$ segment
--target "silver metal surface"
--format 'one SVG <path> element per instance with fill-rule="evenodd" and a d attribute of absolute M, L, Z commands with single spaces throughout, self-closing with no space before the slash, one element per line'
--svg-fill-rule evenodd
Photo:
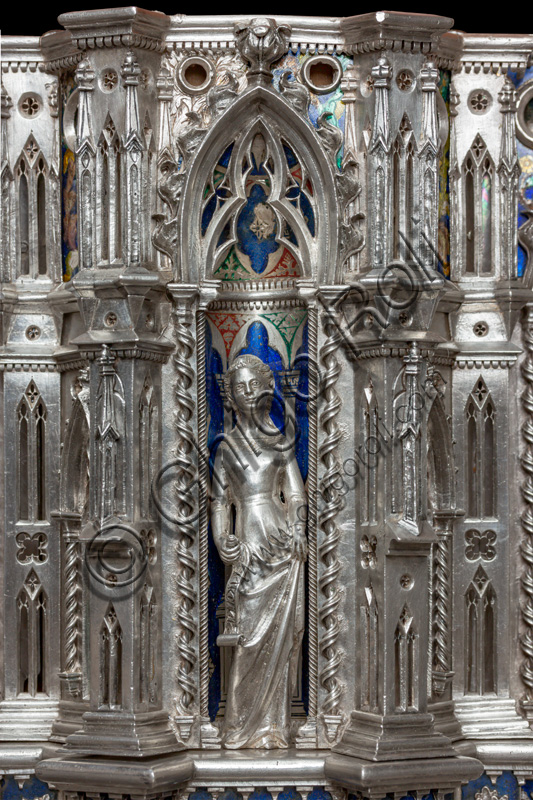
<path fill-rule="evenodd" d="M 181 798 L 198 789 L 217 795 L 235 788 L 245 800 L 259 786 L 278 796 L 289 785 L 305 798 L 317 786 L 337 800 L 353 792 L 371 798 L 456 791 L 485 771 L 491 779 L 510 769 L 519 781 L 531 779 L 533 700 L 533 206 L 529 190 L 533 150 L 529 110 L 533 36 L 460 34 L 449 17 L 380 11 L 349 17 L 176 16 L 131 7 L 62 13 L 59 32 L 2 39 L 0 272 L 1 514 L 0 772 L 22 781 L 34 773 L 67 800 L 102 797 Z"/>

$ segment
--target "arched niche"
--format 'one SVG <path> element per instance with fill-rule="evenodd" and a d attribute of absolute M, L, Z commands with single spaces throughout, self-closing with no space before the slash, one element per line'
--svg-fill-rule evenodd
<path fill-rule="evenodd" d="M 181 200 L 180 247 L 181 278 L 184 282 L 196 284 L 211 279 L 213 264 L 209 262 L 210 257 L 202 240 L 201 225 L 203 193 L 217 160 L 232 141 L 237 143 L 257 131 L 267 131 L 270 136 L 279 136 L 286 140 L 300 156 L 316 192 L 317 232 L 314 242 L 309 242 L 303 265 L 303 277 L 321 284 L 335 282 L 337 257 L 337 208 L 333 170 L 313 128 L 273 91 L 259 86 L 244 91 L 230 108 L 224 112 L 202 141 L 189 167 Z"/>
<path fill-rule="evenodd" d="M 444 407 L 441 398 L 437 396 L 433 402 L 428 417 L 427 441 L 428 445 L 428 507 L 434 511 L 454 508 L 455 502 L 454 460 L 453 455 L 451 434 Z"/>
<path fill-rule="evenodd" d="M 61 510 L 78 514 L 84 517 L 88 510 L 89 472 L 89 423 L 87 410 L 78 397 L 74 401 L 64 441 L 62 457 L 60 483 Z"/>

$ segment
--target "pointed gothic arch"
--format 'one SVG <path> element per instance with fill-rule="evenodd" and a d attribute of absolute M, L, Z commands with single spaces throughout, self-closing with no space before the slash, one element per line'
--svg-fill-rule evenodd
<path fill-rule="evenodd" d="M 451 431 L 446 416 L 444 405 L 441 398 L 437 396 L 433 402 L 428 417 L 428 430 L 427 434 L 428 450 L 428 505 L 435 510 L 446 510 L 455 507 L 455 471 Z"/>
<path fill-rule="evenodd" d="M 144 379 L 139 401 L 139 442 L 140 464 L 140 512 L 142 518 L 148 519 L 150 515 L 150 495 L 152 482 L 157 470 L 158 424 L 158 407 L 151 373 L 147 372 Z"/>
<path fill-rule="evenodd" d="M 464 272 L 468 275 L 489 275 L 493 272 L 492 255 L 492 244 L 494 223 L 492 209 L 492 202 L 495 174 L 495 165 L 483 137 L 477 133 L 463 161 L 462 170 L 465 229 L 464 244 Z"/>
<path fill-rule="evenodd" d="M 50 167 L 35 136 L 31 133 L 28 137 L 19 155 L 14 168 L 15 190 L 17 195 L 16 234 L 17 263 L 16 275 L 36 278 L 48 275 L 52 266 L 49 262 L 53 238 L 51 216 L 54 212 L 54 199 L 57 186 L 57 172 Z"/>
<path fill-rule="evenodd" d="M 107 610 L 103 618 L 100 629 L 100 689 L 99 704 L 101 708 L 120 709 L 122 705 L 122 649 L 123 631 L 113 604 L 109 603 Z"/>
<path fill-rule="evenodd" d="M 465 474 L 466 478 L 465 501 L 467 517 L 477 519 L 496 517 L 497 510 L 496 449 L 496 411 L 494 401 L 481 374 L 467 398 L 465 409 L 466 438 L 465 461 Z"/>
<path fill-rule="evenodd" d="M 33 521 L 47 519 L 48 502 L 47 497 L 47 477 L 46 464 L 47 444 L 46 439 L 47 411 L 46 405 L 36 384 L 32 378 L 16 407 L 17 423 L 17 506 L 19 519 Z"/>
<path fill-rule="evenodd" d="M 360 426 L 363 437 L 360 452 L 362 456 L 361 461 L 361 521 L 365 524 L 375 524 L 377 517 L 377 475 L 379 444 L 379 408 L 371 378 L 363 390 L 362 395 Z"/>
<path fill-rule="evenodd" d="M 48 693 L 48 676 L 47 672 L 48 650 L 48 597 L 33 567 L 28 574 L 17 596 L 18 658 L 18 693 L 33 697 Z"/>
<path fill-rule="evenodd" d="M 157 597 L 148 573 L 138 602 L 139 614 L 139 653 L 140 675 L 139 698 L 141 703 L 152 704 L 156 702 L 157 696 L 157 679 L 156 672 L 157 646 Z"/>
<path fill-rule="evenodd" d="M 392 204 L 393 224 L 393 233 L 392 250 L 394 258 L 412 259 L 416 250 L 414 236 L 415 197 L 416 165 L 415 155 L 417 151 L 416 139 L 409 116 L 406 111 L 403 116 L 395 139 L 392 144 L 392 186 L 393 200 Z"/>
<path fill-rule="evenodd" d="M 497 597 L 492 583 L 484 569 L 480 565 L 465 593 L 465 690 L 467 694 L 475 694 L 480 695 L 493 693 L 497 691 L 497 649 L 495 645 L 496 637 Z"/>
<path fill-rule="evenodd" d="M 188 211 L 180 217 L 180 259 L 182 280 L 193 283 L 211 278 L 213 247 L 207 252 L 200 238 L 203 193 L 202 189 L 207 185 L 214 167 L 223 152 L 232 142 L 241 143 L 256 131 L 265 131 L 278 140 L 285 139 L 301 158 L 316 192 L 317 226 L 318 234 L 311 243 L 308 237 L 303 266 L 303 275 L 324 284 L 327 280 L 327 266 L 337 262 L 337 221 L 334 176 L 326 155 L 312 127 L 273 91 L 257 86 L 245 91 L 220 117 L 205 137 L 191 162 L 182 196 L 182 207 Z M 278 199 L 274 205 L 287 216 L 290 224 L 297 224 L 296 217 L 289 204 Z M 210 238 L 216 243 L 224 226 L 222 224 Z M 337 276 L 330 276 L 331 283 Z"/>
<path fill-rule="evenodd" d="M 96 218 L 98 222 L 96 229 L 96 250 L 98 262 L 111 263 L 121 258 L 121 214 L 120 203 L 121 189 L 120 185 L 121 155 L 120 139 L 112 116 L 108 112 L 98 140 L 96 150 L 96 167 L 95 182 Z"/>
<path fill-rule="evenodd" d="M 361 639 L 362 664 L 361 689 L 361 708 L 366 711 L 375 712 L 379 706 L 378 694 L 379 690 L 379 660 L 378 656 L 379 644 L 379 613 L 376 594 L 370 579 L 363 593 L 363 603 L 360 608 L 361 628 L 362 632 Z"/>
<path fill-rule="evenodd" d="M 419 703 L 419 673 L 418 669 L 419 655 L 419 635 L 414 616 L 408 604 L 406 602 L 399 617 L 394 636 L 395 658 L 395 703 L 397 711 L 417 710 Z"/>
<path fill-rule="evenodd" d="M 62 457 L 62 464 L 60 480 L 60 487 L 61 509 L 83 515 L 88 512 L 89 486 L 89 420 L 88 407 L 77 397 L 74 402 L 64 441 Z"/>

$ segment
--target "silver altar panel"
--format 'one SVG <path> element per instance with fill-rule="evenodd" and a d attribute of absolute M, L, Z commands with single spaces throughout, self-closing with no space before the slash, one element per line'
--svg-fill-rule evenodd
<path fill-rule="evenodd" d="M 1 276 L 0 341 L 2 500 L 0 772 L 11 780 L 66 799 L 265 796 L 325 800 L 356 794 L 370 799 L 461 792 L 475 800 L 518 799 L 518 781 L 531 790 L 533 671 L 532 301 L 530 81 L 533 38 L 529 35 L 488 36 L 458 33 L 444 15 L 374 12 L 351 17 L 172 16 L 133 7 L 62 13 L 57 32 L 2 39 Z"/>

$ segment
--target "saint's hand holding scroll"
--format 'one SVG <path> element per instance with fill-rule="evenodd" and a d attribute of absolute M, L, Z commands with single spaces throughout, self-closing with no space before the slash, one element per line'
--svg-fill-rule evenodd
<path fill-rule="evenodd" d="M 222 736 L 225 748 L 285 748 L 289 746 L 290 711 L 304 626 L 304 564 L 307 553 L 305 526 L 306 494 L 292 445 L 271 421 L 269 414 L 274 382 L 271 369 L 255 356 L 245 355 L 236 359 L 225 376 L 226 394 L 236 414 L 237 424 L 218 447 L 213 477 L 211 519 L 214 538 L 222 560 L 234 567 L 226 590 L 226 602 L 233 615 L 228 628 L 233 634 L 234 649 Z M 235 523 L 232 531 L 232 506 Z"/>

